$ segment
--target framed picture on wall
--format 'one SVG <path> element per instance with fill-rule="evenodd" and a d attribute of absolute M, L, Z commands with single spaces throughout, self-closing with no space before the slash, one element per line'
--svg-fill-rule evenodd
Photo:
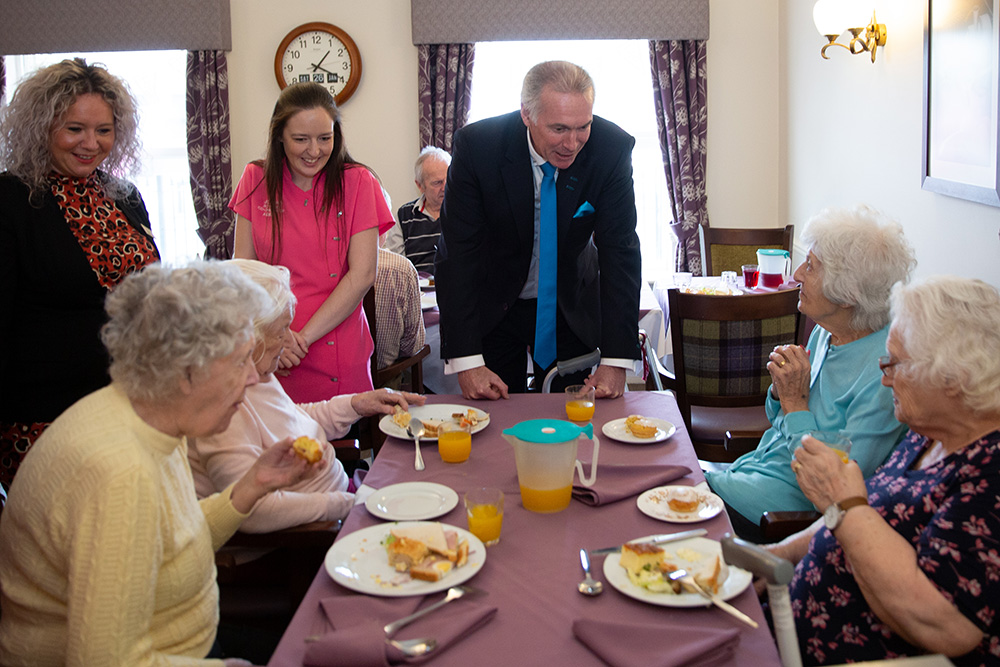
<path fill-rule="evenodd" d="M 1000 103 L 998 99 L 1000 78 L 1000 0 L 927 0 L 925 17 L 924 56 L 923 161 L 922 189 L 1000 207 L 1000 172 L 997 165 L 1000 152 Z"/>

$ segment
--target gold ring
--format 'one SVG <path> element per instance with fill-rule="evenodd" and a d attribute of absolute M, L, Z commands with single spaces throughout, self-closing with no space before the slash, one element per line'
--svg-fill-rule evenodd
<path fill-rule="evenodd" d="M 792 464 L 792 468 L 793 472 L 798 473 L 802 466 L 802 464 L 797 461 L 793 461 Z"/>
<path fill-rule="evenodd" d="M 780 363 L 779 361 L 779 367 L 783 367 L 784 366 L 786 362 L 785 361 L 781 361 Z"/>

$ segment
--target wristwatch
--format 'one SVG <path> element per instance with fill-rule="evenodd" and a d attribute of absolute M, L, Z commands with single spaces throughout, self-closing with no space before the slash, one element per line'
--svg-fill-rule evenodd
<path fill-rule="evenodd" d="M 857 496 L 848 498 L 839 502 L 834 502 L 825 509 L 823 513 L 823 518 L 825 526 L 832 532 L 836 530 L 842 522 L 847 511 L 854 507 L 869 504 L 866 497 Z"/>

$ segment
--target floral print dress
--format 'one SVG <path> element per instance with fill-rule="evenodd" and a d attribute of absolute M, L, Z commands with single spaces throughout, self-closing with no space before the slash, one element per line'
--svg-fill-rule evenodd
<path fill-rule="evenodd" d="M 985 634 L 980 644 L 966 655 L 951 659 L 955 665 L 1000 665 L 1000 633 L 997 626 L 1000 594 L 1000 431 L 994 432 L 922 470 L 913 468 L 916 461 L 933 442 L 911 430 L 881 469 L 867 483 L 870 504 L 897 533 L 908 539 L 917 553 L 918 566 L 946 598 Z M 790 585 L 793 610 L 803 662 L 808 665 L 831 664 L 926 654 L 895 633 L 873 613 L 855 581 L 852 568 L 835 537 L 825 527 L 816 534 Z"/>

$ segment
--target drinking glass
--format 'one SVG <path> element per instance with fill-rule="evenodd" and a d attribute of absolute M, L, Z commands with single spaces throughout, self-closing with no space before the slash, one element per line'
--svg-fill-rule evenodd
<path fill-rule="evenodd" d="M 834 450 L 845 464 L 848 462 L 850 453 L 852 446 L 852 441 L 845 431 L 817 431 L 810 432 L 810 436 L 818 440 Z"/>
<path fill-rule="evenodd" d="M 438 448 L 442 461 L 449 463 L 460 463 L 468 460 L 471 450 L 471 426 L 467 424 L 462 424 L 455 422 L 444 422 L 438 427 Z"/>
<path fill-rule="evenodd" d="M 490 487 L 471 489 L 465 494 L 464 499 L 469 531 L 478 538 L 487 546 L 493 546 L 499 542 L 502 527 L 504 496 L 503 492 L 498 489 Z"/>
<path fill-rule="evenodd" d="M 688 287 L 691 283 L 692 279 L 692 272 L 677 272 L 673 274 L 673 280 L 675 287 L 682 288 Z"/>
<path fill-rule="evenodd" d="M 570 421 L 577 422 L 587 422 L 592 419 L 595 411 L 595 388 L 590 386 L 582 385 L 571 385 L 566 387 L 565 392 L 565 406 L 567 417 Z"/>
<path fill-rule="evenodd" d="M 744 286 L 748 289 L 753 289 L 757 287 L 759 271 L 759 266 L 756 264 L 749 264 L 741 266 L 744 280 Z"/>

